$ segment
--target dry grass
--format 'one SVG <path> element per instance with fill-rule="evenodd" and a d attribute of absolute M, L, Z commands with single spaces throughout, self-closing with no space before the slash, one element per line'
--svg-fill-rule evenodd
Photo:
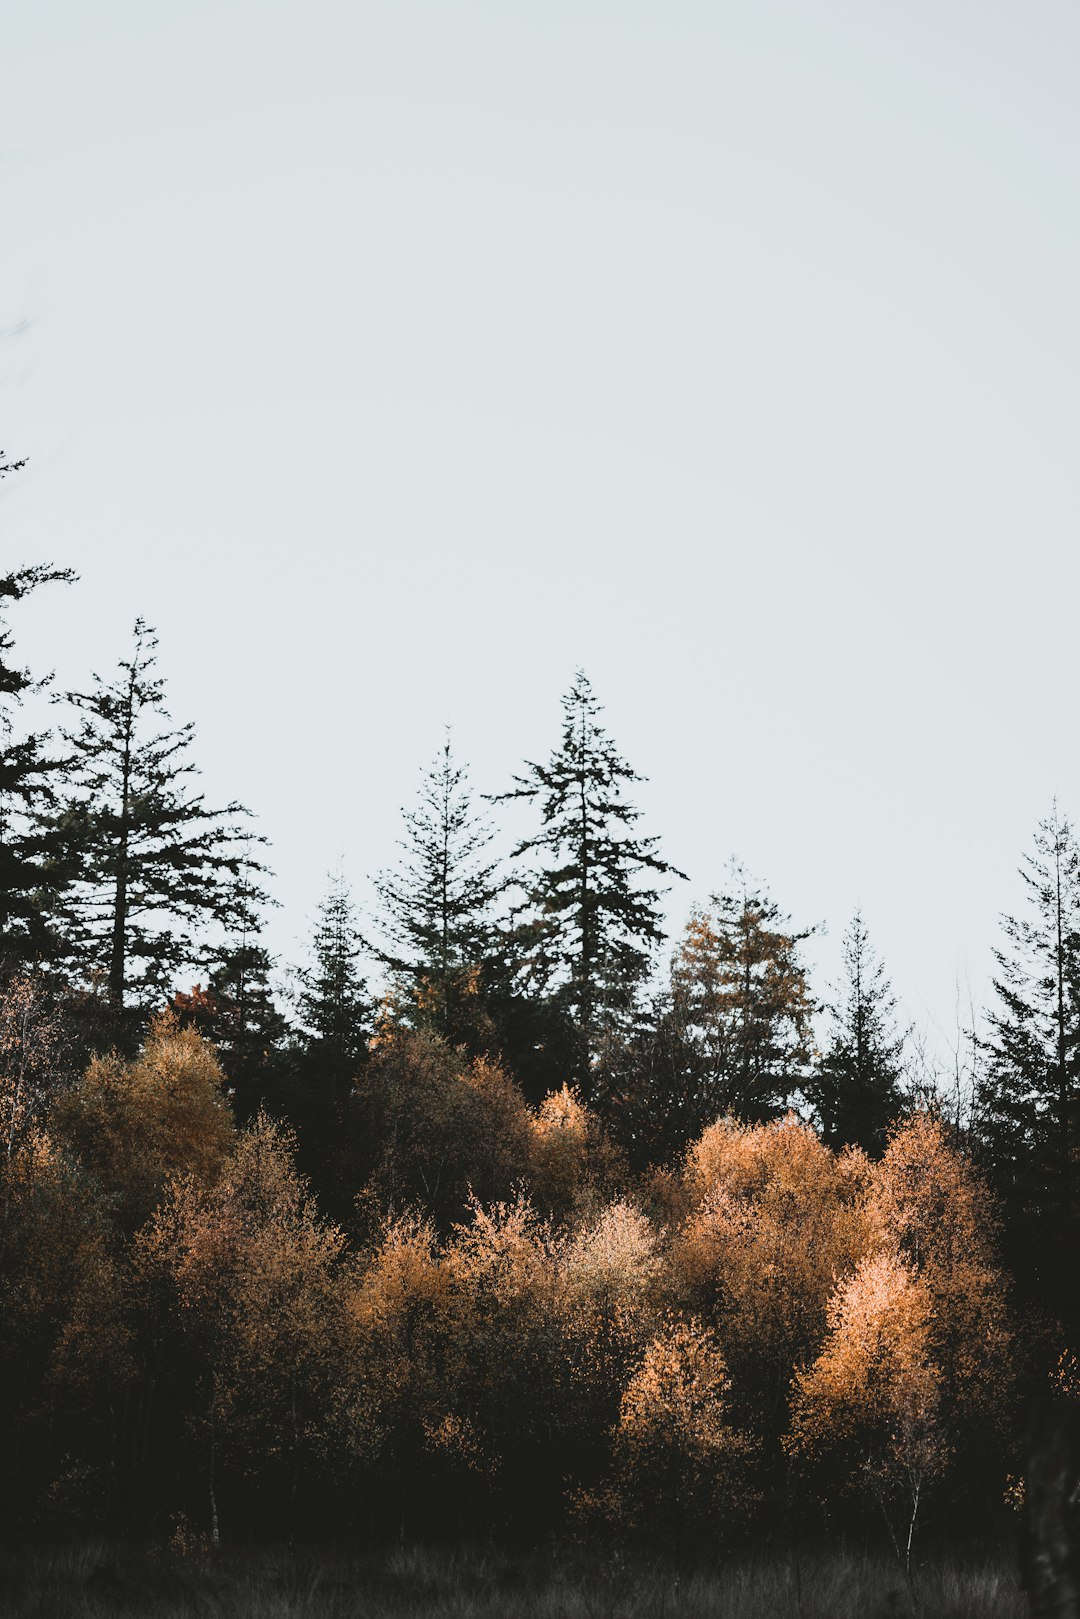
<path fill-rule="evenodd" d="M 676 1574 L 672 1569 L 614 1559 L 588 1562 L 405 1549 L 357 1562 L 250 1553 L 236 1554 L 121 1552 L 99 1545 L 50 1554 L 9 1552 L 0 1562 L 0 1614 L 18 1619 L 106 1619 L 128 1614 L 144 1619 L 460 1619 L 742 1619 L 866 1619 L 912 1615 L 916 1619 L 1019 1619 L 1026 1610 L 1012 1568 L 1004 1561 L 924 1565 L 909 1584 L 894 1563 L 845 1553 L 806 1560 L 740 1562 L 714 1570 Z"/>

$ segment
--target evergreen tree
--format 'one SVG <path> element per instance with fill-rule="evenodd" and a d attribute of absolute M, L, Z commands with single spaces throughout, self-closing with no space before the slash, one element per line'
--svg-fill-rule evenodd
<path fill-rule="evenodd" d="M 843 939 L 844 982 L 831 1008 L 832 1028 L 829 1042 L 804 1090 L 817 1111 L 825 1140 L 834 1149 L 853 1144 L 876 1156 L 884 1149 L 887 1128 L 903 1107 L 902 1067 L 905 1036 L 895 1032 L 896 1001 L 881 961 L 875 956 L 860 912 L 856 911 Z"/>
<path fill-rule="evenodd" d="M 51 752 L 47 735 L 36 734 L 16 739 L 14 711 L 24 695 L 44 688 L 50 677 L 36 678 L 12 661 L 13 637 L 6 623 L 6 608 L 45 583 L 73 581 L 73 570 L 35 565 L 0 575 L 0 959 L 26 961 L 52 953 L 52 942 L 44 915 L 46 896 L 62 888 L 65 875 L 64 842 L 43 818 L 55 799 L 54 781 L 63 762 Z M 0 476 L 21 467 L 24 462 L 4 462 L 0 456 Z"/>
<path fill-rule="evenodd" d="M 82 724 L 65 737 L 72 751 L 75 793 L 59 822 L 81 855 L 80 871 L 67 910 L 78 964 L 89 979 L 104 981 L 110 1002 L 119 1010 L 131 999 L 143 1009 L 166 998 L 175 973 L 197 957 L 196 933 L 236 922 L 238 879 L 245 866 L 249 877 L 261 869 L 245 855 L 253 836 L 241 819 L 249 813 L 237 802 L 215 811 L 187 787 L 197 768 L 189 756 L 195 726 L 160 728 L 167 715 L 163 680 L 155 674 L 157 639 L 140 618 L 135 625 L 133 650 L 110 683 L 95 675 L 93 691 L 72 694 L 68 700 L 83 712 Z"/>
<path fill-rule="evenodd" d="M 208 972 L 206 988 L 197 983 L 190 994 L 176 993 L 171 1004 L 183 1021 L 193 1023 L 213 1045 L 234 1093 L 237 1110 L 243 1118 L 253 1118 L 275 1084 L 290 1026 L 276 1003 L 270 977 L 275 963 L 261 941 L 261 910 L 266 898 L 254 878 L 259 869 L 244 863 L 233 885 L 229 933 L 218 947 L 204 950 L 202 962 Z"/>
<path fill-rule="evenodd" d="M 1008 1227 L 1043 1302 L 1063 1311 L 1075 1311 L 1071 1274 L 1076 1216 L 1075 1154 L 1080 1096 L 1080 850 L 1071 826 L 1055 805 L 1036 831 L 1033 852 L 1024 856 L 1021 874 L 1030 901 L 1027 915 L 1003 918 L 1006 947 L 994 951 L 999 971 L 993 982 L 998 1004 L 988 1013 L 989 1033 L 984 1045 L 985 1065 L 977 1108 L 976 1133 L 1010 1217 Z"/>
<path fill-rule="evenodd" d="M 527 880 L 522 933 L 527 976 L 536 989 L 551 993 L 570 1018 L 573 1032 L 572 1075 L 588 1101 L 594 1091 L 594 1068 L 601 1049 L 630 1017 L 656 947 L 662 939 L 660 890 L 647 885 L 647 874 L 685 876 L 658 856 L 656 838 L 637 835 L 633 830 L 641 814 L 624 798 L 625 785 L 642 780 L 621 757 L 597 718 L 601 711 L 584 672 L 579 671 L 563 702 L 562 740 L 546 764 L 531 763 L 500 800 L 524 799 L 539 807 L 542 830 L 518 843 L 514 856 L 540 856 L 540 865 Z"/>
<path fill-rule="evenodd" d="M 411 1006 L 411 1019 L 455 1042 L 474 1044 L 485 1007 L 485 968 L 493 971 L 499 938 L 492 912 L 506 885 L 490 852 L 494 832 L 474 810 L 465 767 L 455 762 L 448 734 L 441 751 L 423 778 L 417 807 L 404 813 L 405 835 L 401 842 L 405 857 L 398 871 L 380 874 L 375 885 L 383 906 L 383 930 L 390 946 L 379 952 Z"/>
<path fill-rule="evenodd" d="M 320 905 L 311 948 L 312 964 L 298 974 L 301 988 L 295 1005 L 306 1035 L 305 1064 L 324 1078 L 331 1103 L 343 1100 L 365 1059 L 371 1022 L 371 1002 L 359 965 L 364 946 L 355 921 L 354 908 L 344 876 L 340 871 L 330 875 L 327 892 Z"/>

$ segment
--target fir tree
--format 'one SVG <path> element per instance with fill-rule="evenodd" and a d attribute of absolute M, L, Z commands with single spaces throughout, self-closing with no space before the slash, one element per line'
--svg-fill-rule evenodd
<path fill-rule="evenodd" d="M 985 1066 L 977 1105 L 976 1134 L 1007 1209 L 1012 1236 L 1045 1303 L 1068 1309 L 1076 1209 L 1074 1159 L 1080 1097 L 1080 850 L 1071 826 L 1055 805 L 1036 831 L 1033 852 L 1024 856 L 1021 874 L 1030 903 L 1027 915 L 1003 917 L 1006 946 L 994 952 L 999 971 L 993 982 L 998 1004 L 988 1013 L 989 1034 L 984 1044 Z"/>
<path fill-rule="evenodd" d="M 832 1028 L 829 1042 L 804 1090 L 817 1112 L 826 1142 L 834 1148 L 855 1144 L 876 1157 L 884 1148 L 887 1128 L 903 1107 L 902 1068 L 905 1036 L 895 1031 L 896 1002 L 882 962 L 875 956 L 860 912 L 856 911 L 843 940 L 844 982 L 831 1008 Z"/>
<path fill-rule="evenodd" d="M 633 832 L 641 813 L 624 798 L 626 785 L 642 780 L 620 756 L 598 719 L 601 710 L 585 674 L 580 670 L 564 700 L 562 740 L 546 764 L 531 763 L 500 800 L 522 799 L 537 805 L 542 830 L 518 843 L 514 857 L 540 856 L 540 865 L 527 880 L 521 937 L 527 974 L 534 988 L 552 993 L 571 1020 L 574 1038 L 573 1077 L 588 1099 L 593 1093 L 594 1067 L 601 1049 L 630 1017 L 654 951 L 662 939 L 660 890 L 647 884 L 649 875 L 685 875 L 659 857 L 656 839 Z"/>
<path fill-rule="evenodd" d="M 6 605 L 16 603 L 43 584 L 74 580 L 73 570 L 35 565 L 0 575 L 0 959 L 27 961 L 53 952 L 53 942 L 44 914 L 50 893 L 54 898 L 65 880 L 64 840 L 44 819 L 56 796 L 54 782 L 64 763 L 50 748 L 48 736 L 40 733 L 15 739 L 15 710 L 23 696 L 46 687 L 50 677 L 38 678 L 12 661 L 13 637 L 6 623 Z M 4 462 L 0 456 L 0 475 L 20 468 L 24 462 Z"/>
<path fill-rule="evenodd" d="M 493 834 L 485 819 L 474 811 L 466 768 L 455 761 L 448 734 L 441 751 L 423 778 L 417 807 L 405 813 L 404 859 L 398 871 L 380 874 L 375 885 L 383 906 L 383 929 L 389 945 L 379 952 L 411 1006 L 411 1019 L 456 1042 L 475 1043 L 478 1024 L 484 1016 L 485 968 L 493 970 L 499 943 L 493 910 L 506 885 L 490 852 Z"/>
<path fill-rule="evenodd" d="M 306 1033 L 305 1063 L 324 1079 L 331 1104 L 343 1100 L 365 1059 L 371 1020 L 371 1003 L 359 964 L 365 947 L 356 925 L 354 908 L 344 875 L 340 871 L 329 876 L 327 892 L 320 905 L 310 951 L 312 964 L 299 972 L 300 992 L 296 999 L 297 1014 Z"/>
<path fill-rule="evenodd" d="M 197 958 L 196 934 L 236 922 L 236 883 L 245 866 L 249 876 L 261 869 L 245 855 L 253 836 L 242 820 L 249 813 L 237 802 L 215 811 L 187 785 L 198 769 L 188 755 L 195 735 L 193 723 L 167 729 L 164 682 L 155 673 L 157 639 L 141 619 L 135 625 L 133 650 L 110 683 L 95 675 L 93 690 L 68 698 L 84 715 L 80 727 L 65 736 L 73 755 L 74 792 L 60 823 L 81 856 L 79 877 L 67 907 L 76 960 L 88 979 L 104 981 L 110 1002 L 119 1010 L 132 998 L 142 1008 L 165 999 L 177 970 Z"/>
<path fill-rule="evenodd" d="M 228 933 L 220 945 L 204 951 L 202 961 L 208 972 L 206 987 L 196 984 L 190 995 L 178 993 L 171 1004 L 185 1021 L 192 1021 L 214 1045 L 223 1069 L 234 1090 L 237 1109 L 243 1118 L 254 1117 L 276 1080 L 290 1028 L 277 1004 L 271 982 L 274 962 L 262 942 L 261 911 L 267 899 L 255 879 L 262 867 L 243 863 L 233 885 L 229 906 L 231 913 Z"/>

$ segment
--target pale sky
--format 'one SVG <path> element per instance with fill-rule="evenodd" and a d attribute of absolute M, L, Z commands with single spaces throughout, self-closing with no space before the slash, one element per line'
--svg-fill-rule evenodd
<path fill-rule="evenodd" d="M 719 884 L 735 852 L 799 921 L 829 924 L 812 952 L 822 992 L 857 903 L 912 1020 L 951 1026 L 957 979 L 984 1001 L 999 911 L 1017 903 L 1016 864 L 1053 797 L 1080 816 L 1075 730 L 1080 349 L 1080 9 L 1064 3 L 671 0 L 232 4 L 40 3 L 7 8 L 0 37 L 0 377 L 0 447 L 32 463 L 0 491 L 1 561 L 73 564 L 82 583 L 26 602 L 14 622 L 22 658 L 73 686 L 116 664 L 138 613 L 157 626 L 175 717 L 197 720 L 206 793 L 248 802 L 274 847 L 274 949 L 295 960 L 329 868 L 341 855 L 362 899 L 366 874 L 392 861 L 400 816 L 448 721 L 478 790 L 499 791 L 524 757 L 544 757 L 558 737 L 559 697 L 582 664 L 623 752 L 650 780 L 637 797 L 668 858 L 692 875 L 672 896 L 672 926 Z"/>

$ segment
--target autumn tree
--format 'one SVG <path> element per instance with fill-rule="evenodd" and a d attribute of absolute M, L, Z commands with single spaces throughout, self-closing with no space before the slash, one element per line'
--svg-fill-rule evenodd
<path fill-rule="evenodd" d="M 1056 806 L 1036 831 L 1033 850 L 1024 857 L 1021 873 L 1028 900 L 1026 913 L 1003 918 L 1005 945 L 997 951 L 996 1004 L 989 1012 L 982 1081 L 977 1104 L 976 1133 L 995 1185 L 1005 1200 L 1015 1252 L 1024 1256 L 1022 1271 L 1052 1309 L 1075 1311 L 1071 1272 L 1076 1213 L 1077 1102 L 1080 1095 L 1080 850 L 1071 826 Z"/>
<path fill-rule="evenodd" d="M 5 1463 L 0 1491 L 6 1523 L 27 1528 L 68 1512 L 100 1525 L 116 1497 L 120 1410 L 134 1371 L 124 1272 L 115 1244 L 107 1194 L 51 1133 L 32 1127 L 0 1169 L 0 1391 L 0 1414 L 5 1436 Z"/>
<path fill-rule="evenodd" d="M 854 1144 L 875 1155 L 883 1151 L 887 1130 L 904 1106 L 903 1071 L 904 1035 L 895 1029 L 896 1002 L 882 962 L 875 956 L 860 912 L 856 912 L 843 939 L 844 980 L 830 1008 L 832 1026 L 829 1041 L 803 1088 L 818 1115 L 825 1140 L 835 1148 Z"/>
<path fill-rule="evenodd" d="M 15 714 L 22 697 L 47 686 L 50 676 L 36 677 L 12 660 L 14 641 L 7 623 L 7 609 L 44 584 L 71 581 L 77 576 L 70 570 L 37 565 L 0 574 L 0 963 L 26 962 L 54 953 L 55 945 L 45 914 L 69 875 L 65 841 L 49 823 L 46 813 L 56 801 L 56 782 L 64 762 L 46 734 L 40 732 L 20 737 L 16 735 Z M 19 468 L 23 462 L 1 462 L 0 474 Z"/>
<path fill-rule="evenodd" d="M 138 1239 L 140 1270 L 145 1282 L 165 1280 L 184 1333 L 191 1339 L 201 1376 L 200 1426 L 205 1447 L 206 1521 L 215 1541 L 219 1533 L 220 1474 L 230 1471 L 256 1481 L 284 1527 L 295 1533 L 302 1491 L 334 1455 L 341 1380 L 346 1377 L 344 1293 L 337 1280 L 344 1235 L 321 1218 L 309 1190 L 294 1168 L 295 1141 L 263 1114 L 240 1137 L 213 1186 L 189 1176 L 172 1181 L 165 1200 Z"/>
<path fill-rule="evenodd" d="M 867 1488 L 880 1505 L 898 1553 L 909 1567 L 917 1519 L 928 1485 L 946 1470 L 950 1457 L 949 1438 L 942 1412 L 942 1375 L 932 1353 L 932 1301 L 924 1284 L 896 1255 L 880 1253 L 865 1255 L 854 1274 L 839 1285 L 828 1309 L 829 1334 L 822 1352 L 809 1368 L 796 1374 L 789 1449 L 813 1460 L 830 1459 L 848 1486 Z"/>
<path fill-rule="evenodd" d="M 41 972 L 24 972 L 12 977 L 0 987 L 0 1153 L 10 1159 L 15 1149 L 43 1117 L 47 1107 L 68 1076 L 70 1045 L 60 995 Z"/>
<path fill-rule="evenodd" d="M 84 1166 L 113 1200 L 124 1229 L 132 1231 L 154 1210 L 171 1175 L 188 1174 L 200 1182 L 212 1182 L 219 1173 L 234 1138 L 234 1123 L 224 1095 L 224 1076 L 212 1049 L 193 1028 L 181 1028 L 175 1013 L 164 1012 L 152 1021 L 141 1052 L 129 1061 L 116 1054 L 94 1058 L 84 1076 L 58 1097 L 50 1116 L 50 1127 L 63 1147 Z"/>
<path fill-rule="evenodd" d="M 677 1549 L 689 1533 L 704 1529 L 711 1543 L 724 1534 L 725 1522 L 745 1507 L 745 1476 L 750 1444 L 732 1418 L 731 1383 L 718 1335 L 698 1318 L 669 1317 L 647 1346 L 623 1393 L 613 1439 L 612 1480 L 598 1500 L 622 1526 L 652 1537 L 665 1531 Z"/>
<path fill-rule="evenodd" d="M 530 1118 L 530 1162 L 528 1183 L 533 1200 L 542 1212 L 560 1221 L 584 1218 L 612 1197 L 625 1175 L 624 1157 L 608 1136 L 598 1115 L 586 1107 L 572 1089 L 565 1085 L 546 1096 Z"/>
<path fill-rule="evenodd" d="M 426 1210 L 442 1229 L 463 1216 L 473 1195 L 486 1202 L 507 1198 L 529 1165 L 530 1121 L 523 1097 L 511 1077 L 489 1056 L 472 1057 L 433 1034 L 396 1028 L 380 1039 L 356 1082 L 347 1119 L 347 1153 L 353 1186 L 365 1188 L 365 1207 L 384 1212 L 399 1212 L 411 1206 Z"/>
<path fill-rule="evenodd" d="M 728 886 L 712 899 L 711 908 L 695 910 L 673 955 L 668 991 L 656 1008 L 652 1025 L 642 1039 L 638 1083 L 636 1132 L 657 1157 L 683 1145 L 719 1116 L 728 1112 L 754 1123 L 776 1117 L 807 1082 L 813 1053 L 812 1016 L 815 1009 L 798 948 L 812 930 L 795 931 L 773 900 L 750 881 L 740 864 L 733 862 Z"/>
<path fill-rule="evenodd" d="M 75 790 L 61 823 L 80 856 L 80 873 L 65 909 L 78 964 L 88 977 L 101 976 L 112 1004 L 121 1010 L 132 996 L 141 1008 L 165 1000 L 176 972 L 197 957 L 196 933 L 231 925 L 237 880 L 244 869 L 250 882 L 261 869 L 250 857 L 251 833 L 242 822 L 247 813 L 237 802 L 215 811 L 188 785 L 198 769 L 190 757 L 194 724 L 166 729 L 165 682 L 155 674 L 157 639 L 141 618 L 135 624 L 133 650 L 111 682 L 96 676 L 91 692 L 71 694 L 69 700 L 83 715 L 80 727 L 67 734 Z"/>
<path fill-rule="evenodd" d="M 492 852 L 493 830 L 474 807 L 466 768 L 454 759 L 448 733 L 442 749 L 424 776 L 415 808 L 404 812 L 403 858 L 397 870 L 384 872 L 376 879 L 386 944 L 379 952 L 409 1008 L 412 1021 L 456 1042 L 465 1041 L 478 1050 L 487 1044 L 480 1026 L 485 1018 L 485 974 L 491 971 L 499 942 L 494 910 L 506 886 Z"/>
<path fill-rule="evenodd" d="M 514 857 L 535 859 L 536 867 L 522 882 L 527 897 L 521 915 L 525 973 L 535 992 L 550 994 L 569 1017 L 574 1035 L 571 1077 L 588 1103 L 595 1088 L 595 1066 L 604 1038 L 629 1015 L 662 936 L 660 890 L 649 883 L 658 876 L 684 876 L 657 854 L 657 838 L 641 836 L 634 830 L 641 814 L 625 799 L 626 786 L 641 779 L 622 758 L 598 719 L 602 711 L 583 672 L 579 671 L 563 702 L 563 737 L 546 763 L 531 763 L 499 801 L 523 800 L 535 806 L 541 822 L 540 830 L 517 843 Z"/>
<path fill-rule="evenodd" d="M 869 1230 L 864 1208 L 869 1168 L 861 1153 L 834 1155 L 807 1124 L 790 1114 L 767 1125 L 748 1125 L 726 1118 L 709 1127 L 687 1151 L 683 1174 L 688 1210 L 672 1237 L 670 1260 L 672 1285 L 681 1305 L 715 1325 L 743 1398 L 753 1405 L 759 1430 L 775 1437 L 785 1422 L 787 1389 L 795 1369 L 816 1351 L 825 1329 L 826 1310 L 837 1278 L 851 1273 L 868 1242 Z"/>

